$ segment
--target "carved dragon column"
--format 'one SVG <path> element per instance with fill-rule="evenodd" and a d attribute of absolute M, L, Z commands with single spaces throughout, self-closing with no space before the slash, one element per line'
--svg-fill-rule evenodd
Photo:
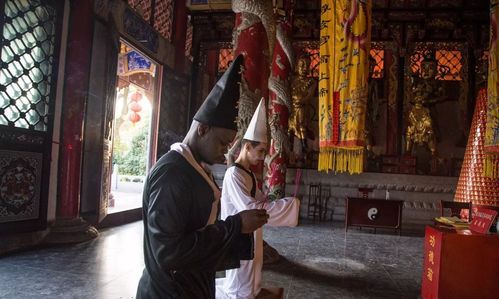
<path fill-rule="evenodd" d="M 274 48 L 275 30 L 275 24 L 273 16 L 272 0 L 232 0 L 232 8 L 236 15 L 236 22 L 233 35 L 234 55 L 244 54 L 244 73 L 242 78 L 239 104 L 238 127 L 238 132 L 235 143 L 229 151 L 230 160 L 235 158 L 240 147 L 240 143 L 258 103 L 261 97 L 268 98 L 268 80 L 270 72 L 269 68 L 270 54 Z M 252 169 L 255 173 L 261 184 L 261 180 L 263 176 L 263 164 L 257 169 Z"/>
<path fill-rule="evenodd" d="M 268 196 L 270 200 L 278 199 L 284 197 L 285 189 L 286 168 L 288 149 L 289 151 L 288 126 L 289 115 L 291 110 L 291 96 L 289 78 L 291 72 L 294 64 L 293 50 L 290 38 L 291 25 L 285 21 L 278 24 L 276 33 L 277 39 L 274 49 L 271 69 L 271 73 L 268 84 L 269 88 L 269 95 L 268 116 L 271 138 L 269 152 L 265 162 L 267 170 L 265 184 Z"/>

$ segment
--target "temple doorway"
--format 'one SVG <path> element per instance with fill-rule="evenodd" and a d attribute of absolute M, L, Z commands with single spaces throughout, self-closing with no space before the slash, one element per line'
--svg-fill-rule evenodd
<path fill-rule="evenodd" d="M 146 176 L 156 157 L 156 143 L 154 142 L 157 131 L 157 106 L 159 93 L 158 66 L 152 59 L 121 39 L 118 60 L 118 79 L 116 85 L 116 96 L 114 106 L 113 128 L 112 159 L 111 188 L 108 203 L 108 214 L 142 208 L 142 192 Z"/>

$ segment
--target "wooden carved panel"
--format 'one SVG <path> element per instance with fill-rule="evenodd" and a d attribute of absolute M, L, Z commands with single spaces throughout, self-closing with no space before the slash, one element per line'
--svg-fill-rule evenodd
<path fill-rule="evenodd" d="M 0 223 L 36 219 L 39 217 L 42 164 L 42 159 L 43 155 L 40 153 L 0 150 Z"/>

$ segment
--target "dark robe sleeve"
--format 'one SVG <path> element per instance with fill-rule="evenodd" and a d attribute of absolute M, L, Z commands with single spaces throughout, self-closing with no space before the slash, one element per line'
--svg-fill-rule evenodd
<path fill-rule="evenodd" d="M 219 271 L 237 268 L 239 268 L 241 260 L 254 260 L 254 241 L 253 234 L 239 234 L 230 251 L 230 252 L 221 263 L 217 266 L 216 270 Z"/>
<path fill-rule="evenodd" d="M 241 243 L 241 220 L 239 215 L 230 216 L 224 221 L 218 221 L 214 224 L 205 226 L 196 230 L 189 228 L 193 215 L 201 214 L 205 211 L 192 211 L 197 190 L 187 178 L 183 177 L 181 171 L 169 168 L 159 175 L 151 177 L 149 188 L 149 202 L 147 210 L 147 223 L 152 252 L 156 261 L 164 270 L 213 271 L 238 266 L 239 258 L 235 256 L 238 247 Z M 209 215 L 210 209 L 204 212 Z"/>

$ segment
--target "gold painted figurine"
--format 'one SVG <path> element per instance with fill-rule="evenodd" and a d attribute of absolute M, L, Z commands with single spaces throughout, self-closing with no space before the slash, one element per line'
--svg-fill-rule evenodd
<path fill-rule="evenodd" d="M 292 107 L 292 111 L 289 123 L 289 135 L 293 134 L 301 141 L 303 153 L 307 148 L 306 137 L 308 122 L 308 115 L 307 110 L 315 91 L 316 87 L 316 83 L 315 79 L 307 76 L 310 64 L 310 58 L 307 56 L 303 56 L 297 61 L 296 68 L 296 73 L 293 77 L 291 84 Z"/>
<path fill-rule="evenodd" d="M 414 98 L 414 102 L 408 116 L 408 124 L 406 132 L 406 152 L 411 154 L 412 150 L 413 144 L 427 144 L 431 152 L 432 156 L 436 156 L 436 140 L 433 128 L 433 122 L 428 108 L 423 106 L 423 96 L 420 94 L 416 94 Z"/>
<path fill-rule="evenodd" d="M 414 144 L 426 144 L 434 157 L 437 155 L 437 141 L 435 129 L 436 124 L 431 112 L 430 107 L 443 99 L 443 88 L 439 86 L 436 79 L 437 71 L 437 64 L 435 60 L 426 56 L 421 65 L 421 78 L 416 78 L 412 90 L 413 98 L 412 105 L 408 115 L 408 122 L 406 132 L 406 153 L 411 154 L 412 150 Z"/>

